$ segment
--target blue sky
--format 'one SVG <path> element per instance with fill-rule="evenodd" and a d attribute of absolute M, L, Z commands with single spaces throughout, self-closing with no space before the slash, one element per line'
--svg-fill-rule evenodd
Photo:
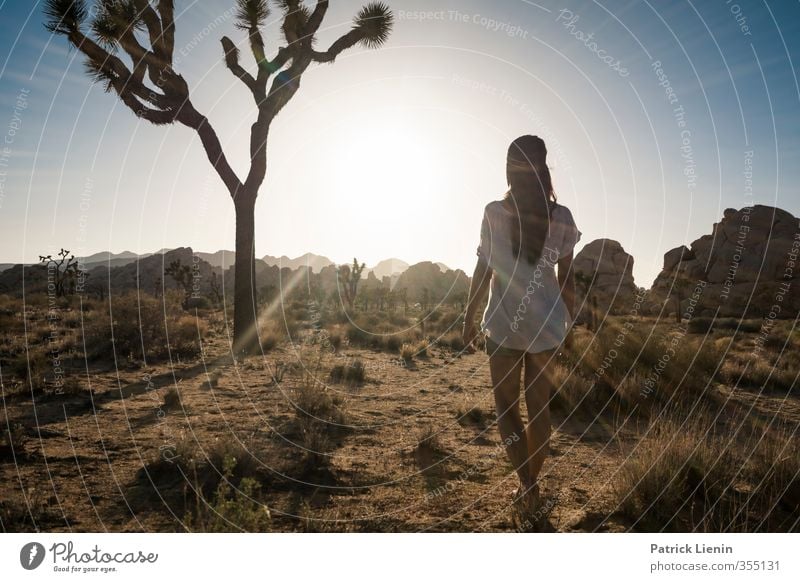
<path fill-rule="evenodd" d="M 648 287 L 660 268 L 664 252 L 709 232 L 725 208 L 758 204 L 776 205 L 800 216 L 800 98 L 796 66 L 800 61 L 800 4 L 796 2 L 607 2 L 394 0 L 396 27 L 386 47 L 373 51 L 358 49 L 306 72 L 298 97 L 281 113 L 270 134 L 269 172 L 257 206 L 257 254 L 297 256 L 310 250 L 344 263 L 355 255 L 370 264 L 391 256 L 409 261 L 432 260 L 471 270 L 483 206 L 504 193 L 504 154 L 510 140 L 524 133 L 539 133 L 548 143 L 555 184 L 560 200 L 572 209 L 585 243 L 603 237 L 618 240 L 635 258 L 636 283 Z M 85 255 L 101 250 L 151 252 L 163 247 L 188 246 L 205 251 L 233 247 L 233 211 L 228 195 L 208 165 L 198 140 L 185 127 L 149 127 L 84 76 L 80 55 L 43 29 L 40 2 L 0 1 L 0 127 L 7 149 L 0 159 L 0 262 L 29 261 L 63 246 Z M 255 114 L 247 90 L 223 67 L 219 39 L 223 34 L 244 41 L 232 23 L 231 0 L 178 1 L 176 67 L 192 86 L 194 105 L 210 116 L 237 170 L 246 168 L 247 134 Z M 334 0 L 319 41 L 322 47 L 344 32 L 360 3 Z M 278 43 L 276 14 L 263 32 L 274 51 Z M 752 170 L 752 190 L 744 171 Z"/>

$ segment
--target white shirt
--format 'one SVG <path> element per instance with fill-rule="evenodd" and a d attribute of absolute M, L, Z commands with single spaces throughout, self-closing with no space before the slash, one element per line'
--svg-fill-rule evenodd
<path fill-rule="evenodd" d="M 489 300 L 480 327 L 493 342 L 503 347 L 536 353 L 557 348 L 563 341 L 572 321 L 561 295 L 555 269 L 558 259 L 570 255 L 581 236 L 568 207 L 557 204 L 553 207 L 542 255 L 535 265 L 530 265 L 521 253 L 519 258 L 515 258 L 512 251 L 511 224 L 512 214 L 501 201 L 493 201 L 485 207 L 478 255 L 484 258 L 492 270 Z"/>

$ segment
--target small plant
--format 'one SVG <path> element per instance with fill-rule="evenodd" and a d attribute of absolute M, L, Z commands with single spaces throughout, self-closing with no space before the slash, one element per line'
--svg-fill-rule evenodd
<path fill-rule="evenodd" d="M 194 490 L 198 492 L 193 513 L 187 513 L 185 524 L 187 531 L 214 533 L 234 531 L 257 532 L 265 532 L 270 530 L 271 516 L 267 505 L 256 500 L 260 497 L 260 486 L 253 477 L 243 477 L 236 488 L 232 483 L 237 462 L 234 456 L 226 456 L 223 461 L 222 476 L 210 500 L 206 499 L 199 486 Z"/>
<path fill-rule="evenodd" d="M 353 386 L 363 384 L 366 379 L 366 369 L 364 363 L 360 360 L 356 360 L 351 363 L 335 365 L 330 372 L 330 381 L 333 383 L 342 383 Z"/>
<path fill-rule="evenodd" d="M 291 404 L 295 413 L 295 422 L 299 435 L 299 441 L 302 451 L 297 470 L 302 478 L 313 479 L 317 482 L 330 479 L 332 474 L 330 452 L 338 441 L 348 430 L 344 401 L 340 395 L 331 393 L 323 383 L 319 381 L 320 364 L 319 360 L 313 369 L 306 369 L 301 382 L 295 389 Z"/>
<path fill-rule="evenodd" d="M 283 380 L 288 366 L 282 361 L 278 361 L 274 363 L 274 367 L 270 373 L 271 375 L 271 385 L 276 386 L 280 384 Z"/>
<path fill-rule="evenodd" d="M 401 359 L 407 364 L 411 364 L 416 353 L 413 345 L 408 343 L 404 343 L 401 348 L 400 353 Z"/>
<path fill-rule="evenodd" d="M 0 532 L 7 533 L 38 532 L 45 530 L 49 527 L 57 524 L 60 519 L 63 525 L 63 517 L 48 505 L 42 492 L 35 488 L 29 488 L 24 496 L 18 485 L 14 488 L 10 487 L 4 488 L 4 498 L 0 500 Z M 11 495 L 7 494 L 13 490 Z"/>
<path fill-rule="evenodd" d="M 291 404 L 301 425 L 306 425 L 319 423 L 330 426 L 334 430 L 338 427 L 343 427 L 346 422 L 346 415 L 344 411 L 344 401 L 340 396 L 330 393 L 324 386 L 303 383 L 294 390 L 294 398 Z"/>
<path fill-rule="evenodd" d="M 445 448 L 442 443 L 438 433 L 432 424 L 427 424 L 420 432 L 418 436 L 418 441 L 415 450 L 418 456 L 429 457 L 446 454 Z"/>
<path fill-rule="evenodd" d="M 493 422 L 493 415 L 480 407 L 474 406 L 467 409 L 459 409 L 456 413 L 457 420 L 462 426 L 471 425 L 477 426 L 484 428 Z"/>
<path fill-rule="evenodd" d="M 25 455 L 24 450 L 25 445 L 28 439 L 24 428 L 21 423 L 13 423 L 9 426 L 4 426 L 0 432 L 0 461 L 9 461 L 18 460 Z"/>
<path fill-rule="evenodd" d="M 165 392 L 163 399 L 163 409 L 173 409 L 181 407 L 181 400 L 180 395 L 176 387 L 172 387 Z"/>

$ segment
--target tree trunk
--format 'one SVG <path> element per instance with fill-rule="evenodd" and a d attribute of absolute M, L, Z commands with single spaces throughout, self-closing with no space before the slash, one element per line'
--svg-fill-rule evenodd
<path fill-rule="evenodd" d="M 240 193 L 234 202 L 236 218 L 235 245 L 234 317 L 234 352 L 238 354 L 243 352 L 248 353 L 255 353 L 259 347 L 257 328 L 257 302 L 255 272 L 255 256 L 254 239 L 255 219 L 254 214 L 256 197 L 255 193 Z"/>

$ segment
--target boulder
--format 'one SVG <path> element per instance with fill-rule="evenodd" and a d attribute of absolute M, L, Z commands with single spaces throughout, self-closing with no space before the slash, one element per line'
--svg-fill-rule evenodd
<path fill-rule="evenodd" d="M 605 313 L 628 313 L 633 307 L 637 291 L 632 272 L 634 261 L 633 257 L 627 253 L 618 241 L 607 239 L 598 239 L 586 244 L 575 257 L 573 267 L 576 277 L 579 305 L 589 304 L 585 300 L 587 296 L 592 300 L 597 300 L 598 315 L 602 317 Z"/>
<path fill-rule="evenodd" d="M 667 252 L 664 256 L 664 261 L 663 270 L 671 270 L 680 262 L 686 260 L 693 259 L 694 255 L 690 249 L 683 245 Z"/>

